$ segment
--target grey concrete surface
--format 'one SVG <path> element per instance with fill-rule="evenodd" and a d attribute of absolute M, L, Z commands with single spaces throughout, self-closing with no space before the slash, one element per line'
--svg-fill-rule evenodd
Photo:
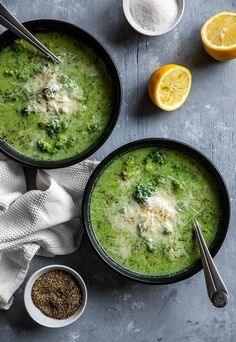
<path fill-rule="evenodd" d="M 23 21 L 39 18 L 54 18 L 69 21 L 86 29 L 102 41 L 113 55 L 119 69 L 123 83 L 124 99 L 119 122 L 110 138 L 94 157 L 102 158 L 118 146 L 135 139 L 146 137 L 168 137 L 187 142 L 201 150 L 213 160 L 221 171 L 229 187 L 232 207 L 231 225 L 225 243 L 215 259 L 230 292 L 230 301 L 228 306 L 221 310 L 214 308 L 208 300 L 202 272 L 187 280 L 180 283 L 162 287 L 142 285 L 126 280 L 106 267 L 95 254 L 85 238 L 79 251 L 71 255 L 49 259 L 37 257 L 31 263 L 29 274 L 47 264 L 62 263 L 75 268 L 84 278 L 88 286 L 88 305 L 86 311 L 81 319 L 69 327 L 57 330 L 52 330 L 38 326 L 26 314 L 23 304 L 23 293 L 24 285 L 17 291 L 14 303 L 9 311 L 0 313 L 0 342 L 20 341 L 25 342 L 70 342 L 74 341 L 83 342 L 129 342 L 133 341 L 144 342 L 236 342 L 236 207 L 236 172 L 235 167 L 236 129 L 236 97 L 236 61 L 225 63 L 216 62 L 205 54 L 201 45 L 199 31 L 202 24 L 208 17 L 220 11 L 227 10 L 236 11 L 236 0 L 187 0 L 185 13 L 181 22 L 173 31 L 159 38 L 147 38 L 136 33 L 129 27 L 123 15 L 122 0 L 5 0 L 4 3 Z M 176 63 L 184 65 L 191 69 L 193 76 L 192 90 L 189 99 L 181 109 L 172 113 L 165 113 L 157 110 L 151 103 L 148 97 L 146 87 L 149 75 L 158 66 L 167 63 Z"/>

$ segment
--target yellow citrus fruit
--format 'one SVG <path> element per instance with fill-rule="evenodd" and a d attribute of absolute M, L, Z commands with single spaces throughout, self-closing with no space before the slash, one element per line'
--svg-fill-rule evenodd
<path fill-rule="evenodd" d="M 231 59 L 236 58 L 236 13 L 230 12 L 221 12 L 210 18 L 203 26 L 201 30 L 201 36 L 204 47 L 207 53 L 211 56 L 217 60 L 222 61 L 227 61 Z"/>
<path fill-rule="evenodd" d="M 174 64 L 165 65 L 154 71 L 149 80 L 148 89 L 150 97 L 154 104 L 160 108 L 166 111 L 173 111 L 179 108 L 183 105 L 187 98 L 189 94 L 191 88 L 191 84 L 192 78 L 190 71 L 186 68 L 182 66 Z"/>

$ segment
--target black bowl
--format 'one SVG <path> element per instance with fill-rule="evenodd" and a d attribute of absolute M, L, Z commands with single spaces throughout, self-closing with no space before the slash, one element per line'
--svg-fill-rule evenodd
<path fill-rule="evenodd" d="M 134 272 L 123 267 L 113 260 L 104 250 L 97 239 L 92 227 L 90 216 L 90 203 L 93 190 L 100 176 L 109 164 L 115 159 L 127 152 L 138 148 L 147 147 L 166 147 L 175 149 L 189 155 L 201 164 L 200 165 L 214 178 L 217 186 L 221 205 L 221 217 L 217 233 L 215 238 L 209 249 L 212 256 L 215 256 L 222 244 L 225 238 L 228 229 L 230 217 L 230 203 L 228 191 L 225 183 L 220 173 L 216 167 L 204 154 L 192 147 L 184 143 L 169 139 L 150 138 L 132 142 L 121 147 L 116 150 L 109 155 L 100 163 L 91 176 L 86 187 L 84 195 L 82 208 L 83 220 L 87 234 L 95 250 L 102 259 L 112 268 L 119 273 L 129 278 L 140 282 L 159 285 L 172 283 L 183 280 L 192 276 L 202 269 L 202 265 L 200 259 L 193 264 L 191 266 L 173 274 L 162 276 L 154 276 L 144 275 Z"/>
<path fill-rule="evenodd" d="M 4 141 L 0 139 L 0 151 L 16 161 L 28 166 L 47 169 L 65 167 L 79 162 L 87 158 L 103 145 L 110 135 L 114 128 L 118 119 L 119 115 L 122 98 L 122 91 L 121 82 L 118 71 L 112 58 L 108 52 L 100 42 L 93 36 L 82 29 L 70 23 L 56 20 L 47 19 L 45 20 L 40 20 L 30 21 L 23 24 L 31 33 L 55 31 L 58 32 L 62 32 L 74 37 L 76 39 L 83 42 L 94 50 L 97 54 L 104 62 L 112 80 L 113 94 L 113 107 L 109 123 L 104 131 L 98 140 L 86 150 L 83 152 L 66 159 L 53 161 L 35 160 L 18 152 Z M 17 38 L 14 34 L 9 31 L 7 31 L 0 35 L 0 52 L 10 44 Z"/>

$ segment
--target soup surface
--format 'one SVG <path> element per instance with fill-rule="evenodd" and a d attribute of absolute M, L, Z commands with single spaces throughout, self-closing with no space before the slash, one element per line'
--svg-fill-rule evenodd
<path fill-rule="evenodd" d="M 208 245 L 212 243 L 219 225 L 220 213 L 220 205 L 217 190 L 217 186 L 206 171 L 190 156 L 181 152 L 167 148 L 160 149 L 148 147 L 134 150 L 120 156 L 109 164 L 100 176 L 92 192 L 90 207 L 90 216 L 92 227 L 99 242 L 108 255 L 120 265 L 134 272 L 147 275 L 166 275 L 178 272 L 192 265 L 199 257 L 198 247 L 193 232 L 193 221 L 197 219 L 200 222 L 203 234 Z"/>
<path fill-rule="evenodd" d="M 112 86 L 109 74 L 104 64 L 96 53 L 83 43 L 67 35 L 53 32 L 35 34 L 35 36 L 63 61 L 60 65 L 55 64 L 26 42 L 18 39 L 0 53 L 0 137 L 19 152 L 36 160 L 57 160 L 64 159 L 83 152 L 96 142 L 105 130 L 111 116 L 112 106 Z"/>

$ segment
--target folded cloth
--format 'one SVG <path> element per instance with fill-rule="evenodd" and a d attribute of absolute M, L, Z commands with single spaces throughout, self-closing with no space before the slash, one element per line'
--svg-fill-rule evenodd
<path fill-rule="evenodd" d="M 67 168 L 52 170 L 38 170 L 36 176 L 36 186 L 37 190 L 27 191 L 27 184 L 22 166 L 0 154 L 0 309 L 8 309 L 11 305 L 13 301 L 13 294 L 22 283 L 27 273 L 31 259 L 36 254 L 47 256 L 62 255 L 71 253 L 78 249 L 82 236 L 82 228 L 80 222 L 81 207 L 83 192 L 88 179 L 98 162 L 95 162 L 87 160 L 73 166 Z"/>

